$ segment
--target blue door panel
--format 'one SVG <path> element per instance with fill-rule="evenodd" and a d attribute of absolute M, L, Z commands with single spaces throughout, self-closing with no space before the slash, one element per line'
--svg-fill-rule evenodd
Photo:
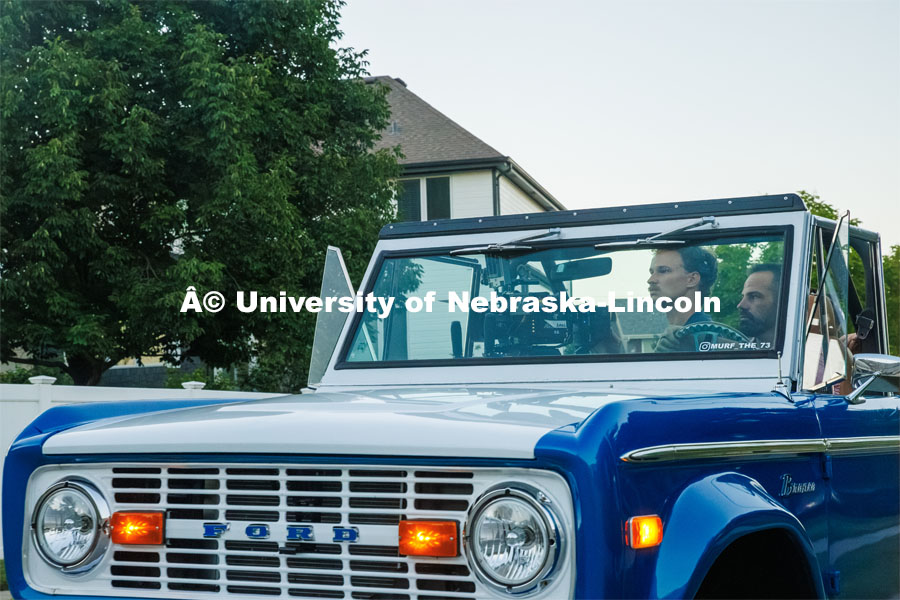
<path fill-rule="evenodd" d="M 820 396 L 816 402 L 824 437 L 832 442 L 833 450 L 829 452 L 831 472 L 829 506 L 829 555 L 830 569 L 840 573 L 840 596 L 845 597 L 896 597 L 900 592 L 900 478 L 900 455 L 897 444 L 879 447 L 872 438 L 888 439 L 897 437 L 900 432 L 899 398 L 868 395 L 862 404 L 850 405 L 840 396 Z M 858 441 L 857 448 L 848 447 L 848 442 Z"/>

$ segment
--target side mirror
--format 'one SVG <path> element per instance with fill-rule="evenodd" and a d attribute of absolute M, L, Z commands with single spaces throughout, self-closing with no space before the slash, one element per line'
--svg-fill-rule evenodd
<path fill-rule="evenodd" d="M 853 357 L 852 380 L 853 391 L 847 398 L 848 403 L 857 404 L 865 401 L 860 397 L 867 391 L 889 393 L 900 393 L 900 357 L 880 354 L 858 354 Z"/>

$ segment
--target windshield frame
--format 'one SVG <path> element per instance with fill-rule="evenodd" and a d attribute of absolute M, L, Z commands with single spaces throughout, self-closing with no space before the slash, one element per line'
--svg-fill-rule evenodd
<path fill-rule="evenodd" d="M 353 314 L 345 331 L 337 359 L 333 367 L 335 371 L 343 370 L 444 367 L 502 366 L 540 364 L 614 363 L 629 362 L 633 363 L 654 362 L 755 359 L 759 358 L 776 359 L 785 352 L 787 318 L 793 307 L 789 305 L 790 286 L 794 247 L 794 225 L 759 225 L 743 227 L 731 227 L 685 232 L 677 238 L 692 243 L 753 235 L 782 235 L 784 251 L 776 338 L 772 349 L 716 352 L 707 354 L 695 352 L 597 354 L 576 354 L 552 356 L 476 357 L 466 358 L 416 359 L 381 361 L 348 361 L 354 338 L 364 313 Z M 409 258 L 448 255 L 457 245 L 443 245 L 419 249 L 382 250 L 376 258 L 362 295 L 372 292 L 386 260 L 398 258 Z M 554 248 L 581 247 L 602 243 L 634 239 L 633 233 L 608 236 L 589 236 L 537 241 L 528 244 L 534 248 L 528 254 Z M 653 235 L 659 232 L 649 232 L 645 235 Z M 598 256 L 604 252 L 597 249 Z M 658 221 L 662 226 L 666 221 Z"/>

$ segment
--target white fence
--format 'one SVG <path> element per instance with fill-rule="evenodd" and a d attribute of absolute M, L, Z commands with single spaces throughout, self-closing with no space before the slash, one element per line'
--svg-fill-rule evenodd
<path fill-rule="evenodd" d="M 22 430 L 39 415 L 50 407 L 67 404 L 129 400 L 175 400 L 195 398 L 216 398 L 242 400 L 272 397 L 280 394 L 244 392 L 214 391 L 201 389 L 203 385 L 196 382 L 188 382 L 184 384 L 185 389 L 92 387 L 74 386 L 55 386 L 53 377 L 40 376 L 29 379 L 33 384 L 0 384 L 0 447 L 3 451 L 4 460 L 10 446 Z M 0 464 L 0 497 L 2 497 L 2 464 Z M 3 559 L 3 550 L 0 544 L 0 559 Z"/>

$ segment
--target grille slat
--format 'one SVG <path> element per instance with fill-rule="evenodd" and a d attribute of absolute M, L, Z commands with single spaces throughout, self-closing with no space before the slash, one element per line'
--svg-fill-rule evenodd
<path fill-rule="evenodd" d="M 288 594 L 293 597 L 308 598 L 344 598 L 344 592 L 336 590 L 315 590 L 311 589 L 289 588 L 288 590 Z"/>
<path fill-rule="evenodd" d="M 403 492 L 315 492 L 303 491 L 301 496 L 295 492 L 287 492 L 267 491 L 265 496 L 275 498 L 298 498 L 319 500 L 324 499 L 359 499 L 362 493 L 366 499 L 430 499 L 434 500 L 451 499 L 459 494 L 446 494 Z M 116 495 L 120 493 L 155 494 L 159 492 L 166 493 L 171 496 L 181 497 L 204 496 L 219 496 L 224 498 L 230 495 L 247 495 L 243 494 L 191 493 L 184 490 L 170 490 L 163 488 L 159 490 L 135 489 L 117 489 L 115 491 Z M 249 494 L 253 496 L 263 496 L 263 494 Z M 170 501 L 170 505 L 177 504 Z"/>
<path fill-rule="evenodd" d="M 288 582 L 294 584 L 329 586 L 344 586 L 344 576 L 331 573 L 322 574 L 305 572 L 306 573 L 288 573 Z"/>
<path fill-rule="evenodd" d="M 384 577 L 354 574 L 350 572 L 345 573 L 328 572 L 320 574 L 356 580 L 356 584 L 345 583 L 341 585 L 302 583 L 303 587 L 317 587 L 321 589 L 335 589 L 352 590 L 366 588 L 374 590 L 399 589 L 414 591 L 418 582 L 435 580 L 417 579 L 405 575 L 401 577 Z M 219 585 L 225 584 L 229 581 L 242 581 L 237 579 L 227 579 L 223 576 L 219 579 L 214 580 L 208 579 L 194 579 L 186 577 L 168 577 L 163 574 L 152 580 L 164 583 Z M 135 576 L 116 576 L 110 579 L 117 581 L 147 581 L 147 577 Z M 275 575 L 292 575 L 289 571 L 271 572 Z M 405 583 L 409 586 L 404 588 L 391 586 L 395 585 L 399 586 Z M 469 583 L 469 580 L 456 580 L 460 583 Z M 246 573 L 262 572 L 249 570 Z M 228 570 L 232 572 L 240 570 Z M 314 572 L 309 575 L 316 575 Z M 304 571 L 304 575 L 309 574 Z"/>
<path fill-rule="evenodd" d="M 220 580 L 204 579 L 195 579 L 187 577 L 169 577 L 163 572 L 159 577 L 153 580 L 162 583 L 182 583 L 205 584 L 215 584 L 220 581 Z M 114 584 L 117 581 L 148 581 L 144 578 L 140 578 L 121 576 L 106 576 L 107 578 L 112 580 Z M 224 576 L 221 580 L 222 581 L 224 581 Z"/>
<path fill-rule="evenodd" d="M 274 568 L 279 568 L 281 563 L 280 557 L 271 556 L 231 555 L 226 555 L 226 564 L 230 566 L 248 566 Z"/>
<path fill-rule="evenodd" d="M 277 522 L 279 519 L 279 511 L 238 510 L 233 509 L 225 511 L 225 518 L 227 521 L 254 522 Z"/>
<path fill-rule="evenodd" d="M 117 477 L 112 479 L 112 488 L 119 490 L 127 490 L 144 491 L 148 489 L 159 489 L 162 483 L 160 478 L 138 478 L 134 477 L 128 478 Z"/>
<path fill-rule="evenodd" d="M 411 588 L 408 579 L 368 576 L 351 576 L 351 585 L 358 588 L 376 588 L 399 589 L 403 590 Z"/>
<path fill-rule="evenodd" d="M 93 585 L 106 585 L 81 594 L 138 596 L 147 598 L 190 599 L 229 597 L 335 598 L 357 600 L 472 600 L 489 594 L 470 571 L 465 557 L 439 558 L 399 556 L 395 527 L 401 519 L 445 519 L 464 524 L 469 509 L 481 494 L 503 481 L 525 480 L 508 469 L 397 468 L 384 466 L 202 465 L 90 465 L 92 479 L 103 482 L 112 510 L 165 511 L 167 533 L 176 536 L 155 549 L 114 546 L 109 562 L 97 572 Z M 286 541 L 287 526 L 306 525 L 315 531 L 315 541 Z M 334 543 L 331 527 L 357 527 L 359 539 L 356 543 Z M 203 538 L 203 523 L 226 522 L 232 525 L 220 538 Z M 244 529 L 251 524 L 269 525 L 269 537 L 255 540 L 245 536 Z"/>
<path fill-rule="evenodd" d="M 439 576 L 441 580 L 454 581 L 468 581 L 472 578 L 468 575 L 454 575 L 447 573 L 437 573 L 425 574 L 421 572 L 413 572 L 406 563 L 398 563 L 395 558 L 393 562 L 387 561 L 383 562 L 384 568 L 376 567 L 377 561 L 367 561 L 369 564 L 363 566 L 357 565 L 347 568 L 343 566 L 336 569 L 318 568 L 308 568 L 293 566 L 289 563 L 285 566 L 264 567 L 261 563 L 253 564 L 238 564 L 227 560 L 220 564 L 238 568 L 232 570 L 264 571 L 286 575 L 300 572 L 304 574 L 317 575 L 366 576 L 371 575 L 377 577 L 387 573 L 396 574 L 410 581 L 423 580 L 434 580 Z M 210 569 L 205 564 L 174 562 L 167 562 L 163 561 L 152 565 L 161 569 L 169 567 L 176 568 L 199 568 L 204 570 Z M 457 567 L 460 573 L 468 573 L 468 567 L 464 564 L 440 566 Z M 133 566 L 133 563 L 122 563 L 114 562 L 111 566 Z M 191 578 L 176 577 L 173 581 L 183 581 Z M 361 561 L 348 561 L 354 564 Z M 342 565 L 346 561 L 338 560 Z M 131 577 L 140 577 L 136 575 Z"/>
<path fill-rule="evenodd" d="M 399 557 L 399 550 L 397 546 L 383 546 L 361 545 L 353 545 L 348 550 L 351 555 L 372 556 L 376 556 Z"/>
<path fill-rule="evenodd" d="M 177 591 L 200 592 L 209 592 L 216 593 L 220 591 L 220 586 L 215 584 L 180 583 L 171 582 L 167 584 L 169 590 Z"/>

